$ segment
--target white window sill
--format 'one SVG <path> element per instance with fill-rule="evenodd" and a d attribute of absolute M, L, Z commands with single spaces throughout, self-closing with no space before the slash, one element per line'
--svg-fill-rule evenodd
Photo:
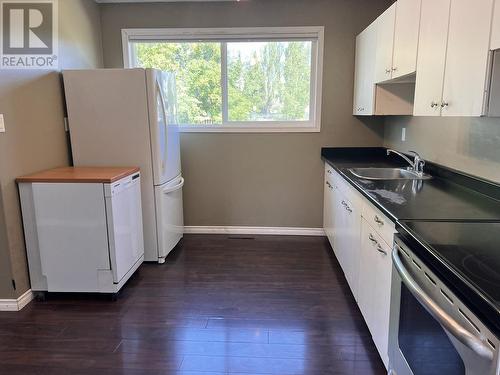
<path fill-rule="evenodd" d="M 179 131 L 183 133 L 316 133 L 320 132 L 320 127 L 304 126 L 300 127 L 286 126 L 275 127 L 269 126 L 232 126 L 210 125 L 179 125 Z"/>

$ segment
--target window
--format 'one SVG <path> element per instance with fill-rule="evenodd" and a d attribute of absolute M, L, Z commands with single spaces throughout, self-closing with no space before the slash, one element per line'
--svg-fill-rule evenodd
<path fill-rule="evenodd" d="M 172 96 L 168 99 L 176 114 L 173 121 L 180 125 L 182 131 L 271 132 L 314 132 L 320 130 L 323 27 L 295 27 L 291 28 L 173 29 L 122 29 L 125 67 L 155 68 L 174 73 Z"/>

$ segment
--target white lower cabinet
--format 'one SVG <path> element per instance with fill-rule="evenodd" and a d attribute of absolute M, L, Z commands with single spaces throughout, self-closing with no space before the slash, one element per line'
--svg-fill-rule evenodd
<path fill-rule="evenodd" d="M 359 256 L 359 234 L 362 206 L 361 199 L 361 195 L 353 188 L 331 167 L 325 163 L 324 211 L 324 230 L 329 240 L 335 255 L 339 262 L 355 298 L 357 299 Z"/>
<path fill-rule="evenodd" d="M 358 290 L 359 249 L 359 227 L 361 218 L 359 205 L 350 200 L 343 194 L 340 193 L 336 197 L 336 202 L 334 206 L 334 215 L 335 219 L 334 232 L 334 242 L 333 247 L 354 296 L 357 300 Z"/>
<path fill-rule="evenodd" d="M 388 340 L 392 262 L 390 254 L 395 229 L 395 225 L 347 182 L 331 167 L 325 162 L 324 219 L 324 228 L 337 259 L 371 333 L 373 340 L 386 367 L 388 366 Z"/>
<path fill-rule="evenodd" d="M 139 172 L 111 182 L 99 182 L 100 175 L 96 173 L 96 182 L 73 182 L 68 178 L 58 181 L 51 181 L 28 176 L 34 181 L 19 181 L 19 186 L 31 285 L 33 292 L 74 292 L 117 293 L 144 260 L 144 251 L 140 182 Z M 73 176 L 67 171 L 65 176 Z"/>
<path fill-rule="evenodd" d="M 388 345 L 389 325 L 390 303 L 391 279 L 392 263 L 390 255 L 391 248 L 373 228 L 369 224 L 363 217 L 361 227 L 361 242 L 359 274 L 359 284 L 358 303 L 361 311 L 364 317 L 378 351 L 386 367 L 388 366 Z"/>
<path fill-rule="evenodd" d="M 323 226 L 325 234 L 333 247 L 333 205 L 335 193 L 332 176 L 333 171 L 332 167 L 325 163 L 325 172 L 324 197 L 323 220 Z"/>

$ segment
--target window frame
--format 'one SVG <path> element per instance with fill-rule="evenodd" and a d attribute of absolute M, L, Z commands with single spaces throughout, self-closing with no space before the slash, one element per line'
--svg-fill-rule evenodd
<path fill-rule="evenodd" d="M 321 124 L 322 86 L 324 39 L 324 26 L 306 26 L 304 27 L 265 27 L 243 28 L 144 28 L 122 29 L 122 43 L 124 68 L 132 68 L 135 61 L 134 50 L 131 45 L 135 42 L 172 42 L 195 41 L 213 41 L 220 42 L 222 47 L 221 63 L 222 113 L 223 119 L 222 124 L 209 124 L 179 125 L 180 132 L 226 132 L 230 133 L 245 132 L 251 133 L 298 132 L 320 132 Z M 226 118 L 228 114 L 227 70 L 227 42 L 236 41 L 312 41 L 311 59 L 310 119 L 306 121 L 230 121 Z"/>

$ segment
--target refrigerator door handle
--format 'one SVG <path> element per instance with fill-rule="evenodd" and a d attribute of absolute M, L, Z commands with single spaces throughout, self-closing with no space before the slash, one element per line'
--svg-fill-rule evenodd
<path fill-rule="evenodd" d="M 164 142 L 165 140 L 164 147 L 164 157 L 166 158 L 167 154 L 168 136 L 168 131 L 167 114 L 165 108 L 165 101 L 163 96 L 163 92 L 160 84 L 158 80 L 156 80 L 156 87 L 157 93 L 160 99 L 161 103 L 162 110 L 164 122 Z M 166 166 L 167 162 L 165 159 L 165 163 L 162 163 L 162 172 L 164 172 L 165 164 Z"/>
<path fill-rule="evenodd" d="M 162 191 L 164 194 L 168 194 L 177 190 L 178 190 L 183 187 L 185 181 L 183 177 L 181 177 L 179 183 L 171 187 L 167 187 L 162 190 Z"/>

